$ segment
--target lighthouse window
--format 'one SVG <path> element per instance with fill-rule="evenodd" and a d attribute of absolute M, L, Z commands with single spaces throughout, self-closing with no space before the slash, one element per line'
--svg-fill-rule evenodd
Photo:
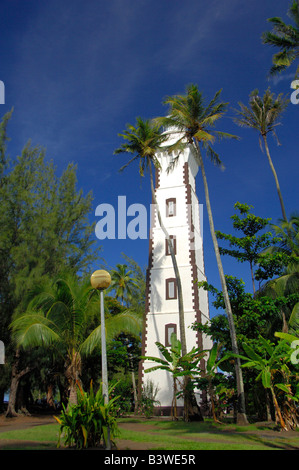
<path fill-rule="evenodd" d="M 166 300 L 176 299 L 177 297 L 177 292 L 176 279 L 174 278 L 168 278 L 170 279 L 166 279 Z"/>
<path fill-rule="evenodd" d="M 172 323 L 165 325 L 165 346 L 167 347 L 171 346 L 171 335 L 174 334 L 172 333 L 177 334 L 177 325 Z"/>
<path fill-rule="evenodd" d="M 168 217 L 172 217 L 176 215 L 176 199 L 174 198 L 170 198 L 166 200 L 166 216 Z"/>
<path fill-rule="evenodd" d="M 174 252 L 175 255 L 176 253 L 176 236 L 172 235 L 169 236 L 169 237 L 172 243 L 173 248 Z M 170 255 L 170 249 L 168 240 L 166 238 L 165 243 L 165 248 L 166 256 Z"/>

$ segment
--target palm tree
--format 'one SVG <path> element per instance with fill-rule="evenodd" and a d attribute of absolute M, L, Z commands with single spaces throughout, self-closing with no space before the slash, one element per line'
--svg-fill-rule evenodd
<path fill-rule="evenodd" d="M 238 351 L 234 322 L 229 298 L 217 239 L 215 231 L 207 181 L 201 149 L 203 147 L 206 151 L 207 155 L 216 165 L 221 166 L 221 161 L 219 156 L 212 147 L 216 139 L 229 138 L 237 138 L 230 134 L 213 130 L 213 128 L 217 120 L 222 117 L 227 107 L 226 103 L 219 102 L 219 97 L 222 90 L 218 91 L 208 105 L 205 105 L 202 94 L 196 85 L 192 84 L 187 87 L 186 95 L 177 95 L 165 98 L 164 104 L 169 106 L 167 117 L 157 118 L 157 122 L 168 128 L 170 133 L 178 136 L 176 143 L 169 150 L 181 149 L 185 146 L 191 146 L 197 159 L 202 174 L 208 217 L 220 278 L 229 324 L 232 346 L 233 351 Z M 247 423 L 245 408 L 244 390 L 242 373 L 239 359 L 235 362 L 239 404 L 238 423 L 242 422 Z"/>
<path fill-rule="evenodd" d="M 38 286 L 26 312 L 12 322 L 13 337 L 18 347 L 29 348 L 40 346 L 48 348 L 53 348 L 61 355 L 65 356 L 65 375 L 69 385 L 69 403 L 77 403 L 77 384 L 80 380 L 82 360 L 82 354 L 90 354 L 101 342 L 101 325 L 99 325 L 88 335 L 88 329 L 91 319 L 98 315 L 100 311 L 100 299 L 99 292 L 84 283 L 79 283 L 76 277 L 70 276 L 64 276 L 47 285 Z M 105 323 L 108 341 L 123 332 L 138 336 L 141 330 L 141 321 L 133 312 L 126 311 L 107 319 Z"/>
<path fill-rule="evenodd" d="M 273 65 L 270 71 L 270 75 L 273 75 L 285 70 L 299 57 L 299 0 L 293 0 L 290 5 L 288 12 L 288 14 L 293 21 L 295 25 L 286 25 L 281 18 L 277 17 L 269 18 L 268 20 L 273 26 L 273 31 L 263 33 L 262 38 L 264 44 L 268 44 L 277 48 L 281 51 L 273 55 Z M 296 77 L 299 72 L 299 65 L 296 71 Z"/>
<path fill-rule="evenodd" d="M 180 339 L 182 346 L 182 355 L 187 354 L 185 331 L 184 312 L 182 288 L 180 275 L 171 239 L 168 232 L 163 223 L 155 192 L 153 176 L 153 170 L 152 166 L 157 169 L 161 167 L 156 155 L 161 150 L 165 151 L 166 147 L 161 145 L 166 142 L 168 136 L 162 133 L 159 125 L 155 124 L 151 121 L 138 118 L 136 120 L 136 126 L 131 125 L 127 125 L 127 129 L 123 134 L 119 134 L 125 141 L 119 148 L 115 150 L 114 154 L 126 153 L 134 155 L 132 159 L 125 165 L 121 169 L 121 171 L 134 161 L 139 159 L 139 174 L 144 177 L 144 173 L 148 168 L 150 175 L 151 191 L 160 226 L 164 233 L 168 244 L 177 284 L 180 333 Z"/>
<path fill-rule="evenodd" d="M 260 144 L 261 150 L 263 150 L 262 146 L 261 137 L 262 137 L 264 144 L 268 161 L 274 177 L 281 208 L 283 219 L 287 222 L 287 217 L 276 171 L 271 158 L 267 140 L 267 136 L 270 132 L 277 138 L 275 130 L 280 123 L 278 121 L 288 104 L 289 100 L 280 94 L 275 98 L 274 94 L 270 92 L 270 89 L 267 89 L 263 97 L 260 97 L 258 90 L 254 90 L 250 95 L 249 106 L 245 106 L 243 103 L 239 102 L 240 110 L 236 110 L 237 116 L 234 120 L 239 126 L 254 129 L 260 134 Z"/>
<path fill-rule="evenodd" d="M 124 298 L 127 297 L 127 301 L 132 298 L 132 289 L 137 286 L 137 280 L 131 277 L 134 271 L 130 270 L 127 270 L 127 264 L 117 264 L 115 269 L 111 270 L 111 279 L 112 281 L 110 289 L 116 291 L 116 297 L 121 299 L 122 306 L 124 303 Z"/>

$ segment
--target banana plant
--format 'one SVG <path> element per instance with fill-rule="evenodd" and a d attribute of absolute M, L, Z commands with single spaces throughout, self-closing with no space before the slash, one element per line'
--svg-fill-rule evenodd
<path fill-rule="evenodd" d="M 164 370 L 172 374 L 173 380 L 173 397 L 171 409 L 171 414 L 174 420 L 178 420 L 177 409 L 178 381 L 178 377 L 186 376 L 191 377 L 195 374 L 198 374 L 198 365 L 200 361 L 204 356 L 206 352 L 193 347 L 191 351 L 182 356 L 182 346 L 175 333 L 172 333 L 170 343 L 171 345 L 169 349 L 159 342 L 155 343 L 164 358 L 149 356 L 142 357 L 142 359 L 152 361 L 158 363 L 159 365 L 151 367 L 145 370 L 146 373 L 155 371 L 159 369 Z"/>
<path fill-rule="evenodd" d="M 289 351 L 286 351 L 287 341 L 282 339 L 275 347 L 267 341 L 267 340 L 260 336 L 259 338 L 261 346 L 265 352 L 264 357 L 254 351 L 252 347 L 245 343 L 242 345 L 246 355 L 239 355 L 240 359 L 247 361 L 241 366 L 254 369 L 259 372 L 255 380 L 261 380 L 265 389 L 270 389 L 277 419 L 277 420 L 283 430 L 288 430 L 288 428 L 279 405 L 275 391 L 275 386 L 281 390 L 285 390 L 286 384 L 275 384 L 274 380 L 278 372 L 284 377 L 286 368 L 290 358 Z M 289 384 L 287 385 L 288 391 L 290 390 Z"/>
<path fill-rule="evenodd" d="M 202 373 L 203 378 L 207 379 L 208 383 L 208 391 L 211 402 L 212 414 L 214 422 L 220 423 L 217 417 L 216 408 L 216 403 L 217 399 L 214 390 L 213 383 L 212 383 L 217 373 L 219 365 L 228 358 L 225 355 L 222 359 L 218 359 L 220 351 L 222 347 L 222 343 L 214 343 L 214 344 L 210 351 L 209 350 L 209 355 L 206 364 L 206 370 Z"/>

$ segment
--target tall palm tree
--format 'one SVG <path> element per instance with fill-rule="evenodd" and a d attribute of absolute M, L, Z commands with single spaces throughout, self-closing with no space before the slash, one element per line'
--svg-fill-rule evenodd
<path fill-rule="evenodd" d="M 13 337 L 17 345 L 25 349 L 40 346 L 49 348 L 53 347 L 59 354 L 65 356 L 65 375 L 69 385 L 69 403 L 76 403 L 77 397 L 77 382 L 80 381 L 82 358 L 82 354 L 90 354 L 101 342 L 101 325 L 99 325 L 88 335 L 88 329 L 91 319 L 98 315 L 100 311 L 100 299 L 99 292 L 88 285 L 81 283 L 74 276 L 66 276 L 57 279 L 53 282 L 45 286 L 38 286 L 26 312 L 12 322 Z M 141 330 L 141 321 L 133 312 L 126 311 L 107 319 L 105 323 L 107 331 L 107 342 L 122 332 L 129 333 L 138 336 Z"/>
<path fill-rule="evenodd" d="M 169 109 L 166 117 L 158 118 L 157 122 L 168 128 L 170 133 L 177 136 L 176 142 L 171 149 L 180 149 L 185 146 L 191 146 L 197 159 L 202 174 L 208 217 L 220 278 L 229 324 L 233 352 L 238 350 L 234 321 L 221 259 L 214 224 L 209 194 L 209 190 L 206 176 L 202 154 L 202 147 L 206 150 L 207 155 L 216 165 L 221 165 L 221 161 L 218 155 L 212 147 L 216 139 L 229 138 L 237 138 L 225 132 L 215 131 L 213 128 L 217 120 L 222 117 L 227 107 L 226 103 L 220 102 L 219 97 L 221 90 L 217 92 L 208 105 L 205 104 L 203 98 L 196 85 L 192 84 L 187 87 L 186 95 L 177 95 L 165 98 L 164 104 L 168 105 Z M 246 423 L 247 419 L 245 411 L 245 405 L 244 390 L 242 372 L 239 359 L 235 364 L 239 402 L 238 423 Z"/>
<path fill-rule="evenodd" d="M 273 31 L 263 33 L 262 38 L 263 43 L 276 47 L 281 51 L 273 55 L 273 65 L 270 71 L 270 75 L 274 75 L 288 68 L 295 60 L 299 58 L 299 0 L 292 0 L 288 12 L 288 14 L 293 21 L 295 25 L 286 25 L 281 18 L 277 17 L 269 18 L 268 20 L 273 26 Z M 299 73 L 299 65 L 296 71 L 296 78 Z"/>
<path fill-rule="evenodd" d="M 180 335 L 180 339 L 182 346 L 182 353 L 184 356 L 187 352 L 185 331 L 184 312 L 182 289 L 181 280 L 176 258 L 171 239 L 167 230 L 164 225 L 155 192 L 153 174 L 153 167 L 159 170 L 160 164 L 156 156 L 159 151 L 165 151 L 166 147 L 161 145 L 167 141 L 168 136 L 162 133 L 160 126 L 149 120 L 142 120 L 140 117 L 136 119 L 136 125 L 127 125 L 127 130 L 122 134 L 118 134 L 126 141 L 113 153 L 117 154 L 126 153 L 134 155 L 132 159 L 120 169 L 122 170 L 135 160 L 139 160 L 139 173 L 143 177 L 145 170 L 149 170 L 152 197 L 157 215 L 159 223 L 167 241 L 169 248 L 177 284 L 179 317 Z"/>
<path fill-rule="evenodd" d="M 274 177 L 281 208 L 283 218 L 287 223 L 287 217 L 278 179 L 276 171 L 273 162 L 271 158 L 267 139 L 267 135 L 270 133 L 277 138 L 276 133 L 276 127 L 280 124 L 279 119 L 290 101 L 281 94 L 275 97 L 268 87 L 263 97 L 260 97 L 258 90 L 254 90 L 250 95 L 249 106 L 245 106 L 243 103 L 239 102 L 240 109 L 235 111 L 238 117 L 234 118 L 235 123 L 242 127 L 250 128 L 256 130 L 260 136 L 260 144 L 261 150 L 263 150 L 262 146 L 261 137 L 263 140 L 269 164 Z"/>
<path fill-rule="evenodd" d="M 137 286 L 137 281 L 132 277 L 133 271 L 126 268 L 128 268 L 126 264 L 117 264 L 116 269 L 112 269 L 110 275 L 111 273 L 111 290 L 115 290 L 116 294 L 116 297 L 121 299 L 122 306 L 124 303 L 125 296 L 129 301 L 132 296 L 132 289 Z"/>

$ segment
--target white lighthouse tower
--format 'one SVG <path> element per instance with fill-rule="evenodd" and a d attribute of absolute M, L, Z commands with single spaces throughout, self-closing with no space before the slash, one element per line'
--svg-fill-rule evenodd
<path fill-rule="evenodd" d="M 180 155 L 176 163 L 171 170 L 167 171 L 172 160 L 173 156 L 169 156 L 167 152 L 157 155 L 161 167 L 156 173 L 155 193 L 163 222 L 172 240 L 181 279 L 184 308 L 186 344 L 188 353 L 194 346 L 209 350 L 212 346 L 210 338 L 189 328 L 195 321 L 208 322 L 209 318 L 208 296 L 206 291 L 199 289 L 196 281 L 206 280 L 204 265 L 201 211 L 196 193 L 195 178 L 198 171 L 198 165 L 191 147 L 187 147 Z M 142 345 L 142 356 L 163 357 L 155 344 L 156 340 L 166 346 L 170 346 L 171 333 L 175 332 L 180 340 L 179 315 L 176 280 L 169 250 L 165 237 L 155 212 L 150 232 L 149 251 L 149 260 L 147 274 L 146 309 Z M 166 415 L 170 413 L 173 394 L 173 377 L 166 371 L 160 370 L 148 373 L 143 371 L 157 364 L 148 360 L 141 363 L 139 371 L 139 379 L 144 386 L 148 380 L 159 390 L 155 398 L 159 403 L 158 409 Z M 178 409 L 183 406 L 183 402 L 178 400 Z M 197 401 L 200 406 L 201 397 L 197 394 Z"/>

